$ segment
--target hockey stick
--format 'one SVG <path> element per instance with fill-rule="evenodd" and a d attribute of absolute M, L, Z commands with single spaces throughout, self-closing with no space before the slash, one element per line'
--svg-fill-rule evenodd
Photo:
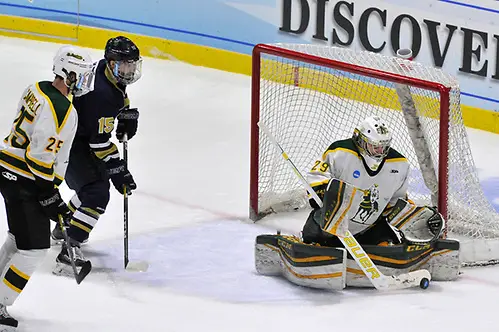
<path fill-rule="evenodd" d="M 69 255 L 74 276 L 77 284 L 80 284 L 91 271 L 92 266 L 90 261 L 85 261 L 81 267 L 80 273 L 78 273 L 76 266 L 74 254 L 71 248 L 69 238 L 65 229 L 63 217 L 60 215 L 57 217 L 59 218 L 58 222 L 61 229 L 66 247 Z"/>
<path fill-rule="evenodd" d="M 148 263 L 144 261 L 132 262 L 129 261 L 129 237 L 128 226 L 129 222 L 128 193 L 128 189 L 126 186 L 123 188 L 124 206 L 124 254 L 124 267 L 126 271 L 143 272 L 148 269 Z M 125 133 L 123 137 L 123 157 L 126 169 L 128 169 L 128 143 L 127 134 Z"/>
<path fill-rule="evenodd" d="M 385 290 L 402 289 L 419 286 L 424 289 L 428 288 L 431 277 L 429 272 L 423 269 L 395 276 L 385 276 L 374 263 L 352 234 L 347 230 L 344 237 L 338 236 L 343 245 L 347 250 L 352 258 L 354 259 L 365 275 L 371 282 L 376 289 L 381 290 Z M 322 208 L 323 204 L 322 201 L 288 156 L 284 150 L 271 133 L 268 127 L 263 122 L 258 122 L 258 125 L 270 140 L 275 147 L 279 149 L 282 156 L 302 183 L 305 188 L 311 195 L 318 205 Z"/>

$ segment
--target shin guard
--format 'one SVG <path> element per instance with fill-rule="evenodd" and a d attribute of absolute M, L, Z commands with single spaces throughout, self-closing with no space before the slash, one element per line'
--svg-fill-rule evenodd
<path fill-rule="evenodd" d="M 6 306 L 12 305 L 24 288 L 29 280 L 29 279 L 36 269 L 42 262 L 48 249 L 24 250 L 19 250 L 17 249 L 11 256 L 3 270 L 1 275 L 2 281 L 0 284 L 0 303 Z"/>

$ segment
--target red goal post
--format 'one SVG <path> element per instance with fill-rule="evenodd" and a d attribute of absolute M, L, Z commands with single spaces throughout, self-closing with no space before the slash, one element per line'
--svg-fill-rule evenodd
<path fill-rule="evenodd" d="M 476 240 L 487 240 L 487 248 L 472 249 L 473 255 L 464 257 L 465 261 L 473 262 L 499 258 L 499 247 L 490 247 L 490 239 L 499 238 L 498 217 L 482 192 L 472 157 L 460 108 L 460 89 L 456 79 L 438 69 L 395 57 L 321 45 L 281 44 L 259 44 L 253 49 L 250 178 L 250 219 L 257 220 L 270 213 L 307 208 L 306 192 L 279 158 L 278 154 L 265 136 L 260 134 L 257 122 L 262 121 L 266 124 L 301 172 L 305 173 L 333 141 L 351 137 L 354 126 L 367 116 L 377 114 L 386 119 L 394 133 L 393 146 L 409 159 L 412 169 L 409 192 L 410 198 L 421 204 L 436 205 L 448 222 L 450 231 L 476 244 Z M 470 204 L 478 204 L 473 208 L 486 210 L 486 216 L 470 222 L 462 219 L 477 218 L 477 213 L 470 212 Z M 481 228 L 491 224 L 485 220 L 493 214 L 494 234 Z M 463 170 L 458 169 L 456 162 L 462 164 Z M 492 248 L 497 250 L 488 258 Z M 485 253 L 475 255 L 479 250 Z"/>

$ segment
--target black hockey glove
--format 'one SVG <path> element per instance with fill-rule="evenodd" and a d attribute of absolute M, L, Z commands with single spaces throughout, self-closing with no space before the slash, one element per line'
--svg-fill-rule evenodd
<path fill-rule="evenodd" d="M 137 186 L 131 174 L 125 166 L 124 160 L 120 159 L 115 159 L 117 160 L 112 160 L 107 163 L 107 167 L 108 173 L 115 188 L 122 194 L 124 193 L 124 188 L 127 187 L 127 194 L 131 194 L 131 191 L 136 189 Z"/>
<path fill-rule="evenodd" d="M 132 109 L 126 109 L 120 112 L 117 117 L 118 121 L 116 132 L 116 137 L 121 143 L 123 140 L 124 134 L 127 134 L 127 140 L 131 139 L 137 132 L 138 124 L 139 113 L 137 107 Z"/>
<path fill-rule="evenodd" d="M 67 205 L 62 199 L 59 191 L 57 188 L 53 188 L 50 192 L 42 193 L 38 198 L 40 203 L 47 217 L 56 222 L 59 222 L 59 215 L 61 215 L 65 221 L 70 216 L 71 212 Z"/>

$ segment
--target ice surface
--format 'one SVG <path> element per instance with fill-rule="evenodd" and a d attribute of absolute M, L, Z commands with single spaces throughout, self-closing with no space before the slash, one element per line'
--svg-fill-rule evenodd
<path fill-rule="evenodd" d="M 288 232 L 298 232 L 306 215 L 298 214 L 271 218 L 257 225 L 248 222 L 250 78 L 182 63 L 146 58 L 143 65 L 144 77 L 128 90 L 132 106 L 139 108 L 141 115 L 138 135 L 130 141 L 130 168 L 140 188 L 130 198 L 130 260 L 147 260 L 151 266 L 146 273 L 124 272 L 122 265 L 122 197 L 113 190 L 110 205 L 91 235 L 89 243 L 82 249 L 94 263 L 95 269 L 80 286 L 68 278 L 52 276 L 51 272 L 58 249 L 54 247 L 10 311 L 20 322 L 19 331 L 53 332 L 124 331 L 214 332 L 305 331 L 314 330 L 339 331 L 498 331 L 497 298 L 499 294 L 499 267 L 465 269 L 458 282 L 434 282 L 426 292 L 418 289 L 386 293 L 373 290 L 347 290 L 340 292 L 323 292 L 294 286 L 279 278 L 257 276 L 253 264 L 253 242 L 256 235 L 280 228 Z M 0 83 L 2 106 L 0 113 L 0 134 L 8 132 L 21 94 L 25 86 L 38 80 L 52 80 L 51 60 L 59 45 L 0 37 L 3 79 Z M 499 136 L 476 130 L 469 130 L 473 150 L 484 188 L 492 201 L 499 205 L 499 170 L 493 161 L 499 149 Z M 6 234 L 5 212 L 0 209 L 0 234 Z M 92 50 L 93 59 L 98 59 L 104 52 Z M 63 187 L 63 195 L 69 199 L 71 192 Z"/>

